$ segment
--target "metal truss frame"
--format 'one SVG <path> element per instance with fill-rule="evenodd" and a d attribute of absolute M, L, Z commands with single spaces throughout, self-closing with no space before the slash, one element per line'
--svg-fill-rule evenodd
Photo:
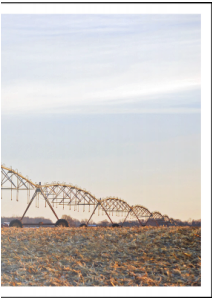
<path fill-rule="evenodd" d="M 130 206 L 128 203 L 121 199 L 116 197 L 110 197 L 100 200 L 87 191 L 71 184 L 56 182 L 50 184 L 46 183 L 43 185 L 34 183 L 29 179 L 16 170 L 1 165 L 1 197 L 3 190 L 11 190 L 11 201 L 12 199 L 12 192 L 16 190 L 16 199 L 18 202 L 19 191 L 23 190 L 27 191 L 27 206 L 20 220 L 22 220 L 30 207 L 33 201 L 41 196 L 45 201 L 45 205 L 47 204 L 57 219 L 59 219 L 55 211 L 54 206 L 60 205 L 61 206 L 68 206 L 70 210 L 72 206 L 79 211 L 79 206 L 83 206 L 83 211 L 85 211 L 85 207 L 88 206 L 90 212 L 90 206 L 95 206 L 90 217 L 87 222 L 88 224 L 98 208 L 98 215 L 100 210 L 105 213 L 112 224 L 113 224 L 110 214 L 116 213 L 116 215 L 126 215 L 123 221 L 123 225 L 128 217 L 136 218 L 141 226 L 146 225 L 149 219 L 153 218 L 156 222 L 158 226 L 157 220 L 160 219 L 166 222 L 176 224 L 174 220 L 166 215 L 162 216 L 160 212 L 155 212 L 151 213 L 148 209 L 140 205 Z M 32 196 L 30 199 L 30 192 L 34 191 Z M 147 219 L 146 222 L 142 223 L 142 219 Z"/>

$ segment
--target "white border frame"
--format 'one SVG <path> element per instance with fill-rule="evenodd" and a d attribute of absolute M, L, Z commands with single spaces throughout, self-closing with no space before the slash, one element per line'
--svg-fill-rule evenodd
<path fill-rule="evenodd" d="M 198 3 L 190 4 L 142 4 L 137 4 L 42 4 L 1 4 L 1 14 L 201 14 L 201 204 L 202 236 L 202 266 L 201 270 L 202 278 L 202 283 L 201 287 L 149 287 L 121 287 L 117 288 L 101 287 L 88 287 L 68 288 L 56 287 L 52 288 L 48 287 L 1 287 L 1 296 L 28 296 L 68 297 L 70 296 L 74 297 L 78 296 L 87 297 L 100 297 L 104 296 L 115 297 L 175 297 L 207 297 L 211 296 L 211 258 L 211 213 L 210 209 L 211 205 L 211 57 L 211 5 Z"/>

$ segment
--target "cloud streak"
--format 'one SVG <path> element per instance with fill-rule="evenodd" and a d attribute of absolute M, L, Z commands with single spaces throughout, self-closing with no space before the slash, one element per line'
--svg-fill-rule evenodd
<path fill-rule="evenodd" d="M 165 109 L 171 109 L 172 103 L 176 106 L 181 102 L 188 101 L 188 109 L 184 106 L 179 108 L 192 112 L 196 110 L 191 105 L 196 90 L 200 90 L 200 16 L 194 15 L 165 15 L 160 16 L 152 15 L 115 15 L 86 15 L 35 15 L 27 16 L 3 15 L 2 20 L 2 113 L 40 112 L 57 110 L 65 113 L 77 111 L 76 107 L 81 107 L 85 111 L 114 112 L 117 105 L 116 111 L 125 111 L 123 106 L 127 103 L 133 103 L 133 107 L 129 106 L 130 112 L 137 111 L 134 107 L 136 103 L 142 102 L 145 108 L 140 111 L 149 111 L 152 102 L 161 104 L 164 95 L 173 94 L 172 98 L 164 101 Z M 181 91 L 184 98 L 174 96 Z M 197 97 L 198 107 L 201 99 Z M 192 99 L 188 94 L 192 90 Z"/>

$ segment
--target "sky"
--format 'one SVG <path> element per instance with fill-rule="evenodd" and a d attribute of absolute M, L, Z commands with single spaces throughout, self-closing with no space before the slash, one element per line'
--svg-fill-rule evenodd
<path fill-rule="evenodd" d="M 152 211 L 158 211 L 176 219 L 184 220 L 201 218 L 201 76 L 201 24 L 200 15 L 35 15 L 5 15 L 1 19 L 1 162 L 18 170 L 27 175 L 35 182 L 65 181 L 86 189 L 98 198 L 113 196 L 121 198 L 131 205 L 140 204 Z M 25 194 L 18 202 L 8 200 L 6 190 L 2 200 L 2 216 L 22 215 L 27 203 Z M 45 216 L 55 221 L 52 211 L 42 208 L 38 209 L 32 206 L 26 216 Z M 59 209 L 56 211 L 60 217 L 66 213 L 72 217 L 81 219 L 89 217 L 87 213 Z M 95 216 L 94 220 L 100 221 L 107 218 Z"/>

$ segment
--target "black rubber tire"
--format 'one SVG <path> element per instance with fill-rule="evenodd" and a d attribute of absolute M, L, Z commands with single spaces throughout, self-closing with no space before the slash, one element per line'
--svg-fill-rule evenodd
<path fill-rule="evenodd" d="M 68 224 L 67 220 L 63 219 L 61 219 L 57 220 L 57 222 L 55 223 L 55 227 L 60 227 L 58 226 L 65 227 L 69 227 L 69 222 Z"/>
<path fill-rule="evenodd" d="M 87 224 L 83 223 L 79 225 L 81 226 L 79 227 L 87 227 Z"/>
<path fill-rule="evenodd" d="M 120 227 L 120 225 L 116 223 L 114 223 L 113 222 L 112 227 Z"/>
<path fill-rule="evenodd" d="M 9 227 L 13 227 L 22 228 L 23 226 L 22 222 L 20 220 L 16 219 L 14 220 L 12 220 L 9 225 Z"/>

